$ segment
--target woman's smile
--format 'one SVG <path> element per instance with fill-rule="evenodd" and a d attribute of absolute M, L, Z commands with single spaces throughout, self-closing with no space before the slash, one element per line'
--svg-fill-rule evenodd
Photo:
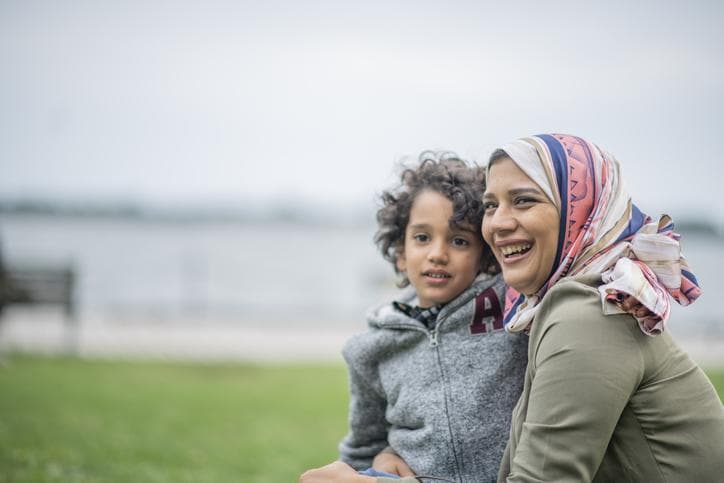
<path fill-rule="evenodd" d="M 498 246 L 503 258 L 503 263 L 512 263 L 521 259 L 531 251 L 532 244 L 528 242 L 517 242 L 513 241 L 511 242 L 499 243 Z"/>

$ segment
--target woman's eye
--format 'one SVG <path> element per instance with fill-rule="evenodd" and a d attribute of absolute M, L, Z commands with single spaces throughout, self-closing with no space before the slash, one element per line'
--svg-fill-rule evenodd
<path fill-rule="evenodd" d="M 536 202 L 538 201 L 534 198 L 528 197 L 519 197 L 514 200 L 514 201 L 516 205 L 520 205 L 531 204 Z"/>
<path fill-rule="evenodd" d="M 485 202 L 484 201 L 483 206 L 484 211 L 488 211 L 496 208 L 497 205 L 495 203 L 491 202 Z"/>
<path fill-rule="evenodd" d="M 419 242 L 425 242 L 429 241 L 429 236 L 426 234 L 415 234 L 417 235 L 413 235 L 413 239 Z"/>

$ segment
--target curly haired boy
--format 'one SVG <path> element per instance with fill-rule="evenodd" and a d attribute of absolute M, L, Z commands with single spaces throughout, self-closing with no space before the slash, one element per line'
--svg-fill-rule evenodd
<path fill-rule="evenodd" d="M 392 467 L 375 463 L 375 468 L 399 474 L 431 475 L 460 482 L 494 482 L 508 435 L 512 410 L 521 391 L 526 360 L 527 342 L 524 335 L 505 334 L 502 319 L 505 287 L 490 249 L 480 235 L 483 214 L 484 168 L 469 166 L 452 153 L 423 151 L 416 166 L 403 169 L 398 186 L 382 194 L 375 240 L 384 258 L 389 261 L 400 278 L 400 292 L 394 300 L 368 312 L 368 330 L 351 338 L 342 350 L 349 369 L 350 394 L 349 431 L 339 446 L 341 459 L 359 471 L 372 466 L 377 453 L 398 455 L 408 464 Z"/>

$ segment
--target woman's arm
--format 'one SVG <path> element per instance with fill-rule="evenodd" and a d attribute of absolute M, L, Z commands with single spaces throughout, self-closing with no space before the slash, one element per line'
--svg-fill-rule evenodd
<path fill-rule="evenodd" d="M 509 461 L 510 465 L 507 481 L 591 481 L 596 473 L 620 416 L 643 376 L 643 363 L 636 336 L 637 326 L 629 315 L 605 316 L 601 314 L 600 301 L 590 297 L 580 297 L 572 295 L 566 302 L 550 310 L 548 314 L 538 313 L 546 321 L 532 331 L 540 330 L 540 334 L 531 333 L 532 343 L 538 344 L 535 354 L 530 390 L 522 430 Z"/>
<path fill-rule="evenodd" d="M 299 483 L 375 483 L 376 479 L 375 477 L 361 475 L 350 466 L 340 461 L 337 461 L 323 467 L 309 470 L 302 474 L 299 479 Z"/>
<path fill-rule="evenodd" d="M 338 461 L 323 467 L 306 471 L 299 479 L 299 483 L 419 483 L 419 480 L 413 477 L 399 479 L 385 478 L 378 478 L 361 475 L 351 467 L 343 462 Z"/>

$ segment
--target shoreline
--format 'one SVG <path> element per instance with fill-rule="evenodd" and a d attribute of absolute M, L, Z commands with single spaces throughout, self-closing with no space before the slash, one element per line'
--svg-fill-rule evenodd
<path fill-rule="evenodd" d="M 227 321 L 215 321 L 180 318 L 173 322 L 160 322 L 147 317 L 121 319 L 96 315 L 79 318 L 77 325 L 69 325 L 59 311 L 41 308 L 6 310 L 0 320 L 0 353 L 22 352 L 49 355 L 75 355 L 81 357 L 113 359 L 155 359 L 206 362 L 230 362 L 275 363 L 314 362 L 343 363 L 341 350 L 346 340 L 355 333 L 365 330 L 364 325 L 341 324 L 337 326 L 293 326 L 281 324 L 257 325 L 252 326 L 232 324 Z M 679 345 L 703 368 L 724 368 L 724 337 L 721 333 L 711 334 L 701 332 L 684 336 L 672 330 L 672 335 Z"/>
<path fill-rule="evenodd" d="M 179 319 L 175 322 L 160 322 L 150 317 L 123 318 L 96 316 L 79 318 L 75 324 L 70 324 L 57 310 L 32 309 L 7 310 L 0 321 L 0 353 L 16 352 L 49 355 L 73 355 L 81 357 L 131 359 L 156 359 L 205 362 L 224 361 L 271 363 L 300 362 L 343 362 L 340 349 L 349 337 L 364 328 L 351 325 L 298 328 L 275 323 L 267 326 L 231 324 L 227 321 L 212 321 L 188 318 Z"/>

